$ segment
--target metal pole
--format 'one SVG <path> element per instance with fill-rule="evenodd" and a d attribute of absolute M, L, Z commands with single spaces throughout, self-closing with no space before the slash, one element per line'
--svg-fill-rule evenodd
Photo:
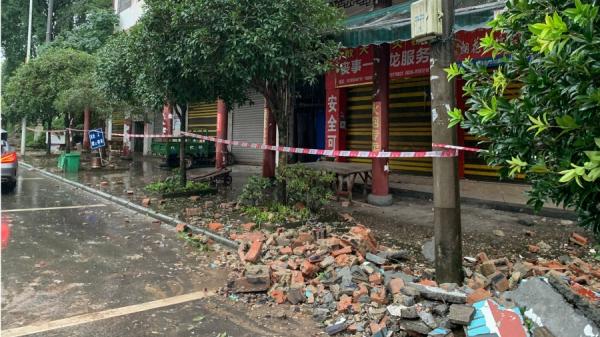
<path fill-rule="evenodd" d="M 53 0 L 48 0 L 48 8 L 46 36 L 46 43 L 47 43 L 51 42 L 52 38 L 53 22 Z"/>
<path fill-rule="evenodd" d="M 32 14 L 33 0 L 30 0 L 29 4 L 28 27 L 27 45 L 26 56 L 25 62 L 28 63 L 30 58 L 31 52 L 32 25 Z M 25 156 L 26 148 L 25 150 L 26 144 L 26 117 L 22 117 L 21 134 L 21 143 L 20 154 Z"/>
<path fill-rule="evenodd" d="M 435 250 L 435 257 L 436 277 L 439 284 L 449 282 L 461 284 L 463 280 L 462 271 L 462 241 L 460 207 L 460 196 L 458 174 L 458 157 L 449 158 L 433 158 L 434 222 Z M 447 113 L 455 104 L 455 81 L 448 81 L 444 71 L 454 60 L 453 34 L 454 16 L 454 0 L 442 1 L 443 19 L 443 33 L 441 39 L 432 42 L 432 53 L 430 61 L 432 121 L 432 139 L 434 143 L 457 145 L 457 133 L 455 128 L 449 129 L 448 125 L 449 119 Z"/>

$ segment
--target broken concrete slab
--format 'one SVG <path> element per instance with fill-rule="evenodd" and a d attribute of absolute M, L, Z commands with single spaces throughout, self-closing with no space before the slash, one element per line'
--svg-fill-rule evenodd
<path fill-rule="evenodd" d="M 410 332 L 417 333 L 422 335 L 426 335 L 430 333 L 432 329 L 428 327 L 424 322 L 418 321 L 402 320 L 400 323 L 400 327 L 404 330 Z"/>
<path fill-rule="evenodd" d="M 518 305 L 526 307 L 525 316 L 533 321 L 536 326 L 542 326 L 547 328 L 550 332 L 556 336 L 600 336 L 600 331 L 597 325 L 591 320 L 576 310 L 567 302 L 563 296 L 559 293 L 549 284 L 541 278 L 531 278 L 526 281 L 522 281 L 516 290 L 504 293 L 504 297 L 513 301 Z"/>
<path fill-rule="evenodd" d="M 585 316 L 591 320 L 598 326 L 600 326 L 600 308 L 597 302 L 594 302 L 572 290 L 572 286 L 571 286 L 557 274 L 551 272 L 547 274 L 549 283 L 570 303 L 574 304 Z M 577 287 L 582 287 L 582 286 L 573 284 Z"/>
<path fill-rule="evenodd" d="M 472 306 L 466 305 L 454 304 L 451 305 L 448 317 L 450 322 L 454 324 L 461 325 L 469 325 L 475 310 Z"/>
<path fill-rule="evenodd" d="M 455 335 L 449 329 L 443 328 L 436 328 L 427 335 L 427 337 L 452 337 Z"/>
<path fill-rule="evenodd" d="M 237 278 L 232 281 L 231 287 L 235 293 L 259 292 L 263 292 L 269 289 L 271 284 L 270 279 L 270 267 L 263 265 L 248 265 L 245 270 L 244 277 Z"/>
<path fill-rule="evenodd" d="M 457 291 L 447 291 L 440 288 L 431 286 L 427 286 L 415 283 L 409 283 L 408 286 L 412 287 L 418 290 L 421 296 L 424 298 L 440 301 L 452 303 L 462 304 L 466 303 L 467 294 Z M 407 288 L 406 286 L 403 290 Z"/>
<path fill-rule="evenodd" d="M 421 248 L 422 255 L 430 262 L 435 262 L 435 258 L 434 237 L 424 243 Z"/>

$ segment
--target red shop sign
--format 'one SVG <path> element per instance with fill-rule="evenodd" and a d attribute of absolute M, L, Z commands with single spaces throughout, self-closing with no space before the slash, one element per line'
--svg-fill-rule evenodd
<path fill-rule="evenodd" d="M 431 46 L 427 44 L 412 42 L 414 41 L 405 41 L 403 42 L 397 42 L 392 45 L 390 49 L 390 78 L 397 78 L 410 77 L 425 76 L 429 75 Z"/>
<path fill-rule="evenodd" d="M 351 49 L 341 49 L 341 55 L 337 60 L 336 79 L 336 87 L 347 86 L 367 83 L 372 82 L 373 76 L 373 45 L 368 45 L 370 46 L 359 47 Z"/>

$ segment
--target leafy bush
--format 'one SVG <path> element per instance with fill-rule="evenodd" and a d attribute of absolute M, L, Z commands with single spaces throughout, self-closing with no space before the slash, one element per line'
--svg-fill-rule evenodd
<path fill-rule="evenodd" d="M 253 176 L 249 178 L 248 183 L 244 187 L 239 197 L 239 201 L 244 205 L 253 206 L 264 206 L 269 205 L 272 201 L 272 195 L 275 184 L 272 180 L 258 176 Z"/>
<path fill-rule="evenodd" d="M 277 203 L 273 203 L 265 207 L 247 206 L 243 208 L 243 212 L 259 226 L 265 223 L 280 224 L 299 221 L 304 221 L 310 219 L 311 215 L 310 211 L 306 208 L 297 209 L 295 208 Z"/>
<path fill-rule="evenodd" d="M 481 40 L 481 46 L 494 54 L 505 54 L 504 61 L 492 73 L 483 65 L 467 62 L 460 68 L 454 65 L 446 70 L 450 78 L 462 75 L 466 82 L 464 87 L 468 108 L 463 115 L 456 109 L 450 111 L 451 125 L 460 124 L 472 134 L 485 139 L 490 151 L 485 156 L 489 164 L 506 166 L 502 172 L 505 177 L 524 172 L 532 185 L 529 204 L 538 210 L 548 201 L 577 209 L 581 225 L 590 227 L 598 234 L 600 230 L 600 62 L 599 6 L 596 1 L 564 0 L 509 0 L 506 4 L 507 10 L 490 23 L 493 32 Z M 504 92 L 509 84 L 522 84 L 518 98 L 508 99 Z"/>
<path fill-rule="evenodd" d="M 333 174 L 309 169 L 301 165 L 288 165 L 278 169 L 276 178 L 279 183 L 285 183 L 286 199 L 288 205 L 294 205 L 300 202 L 313 211 L 317 211 L 328 202 L 328 200 L 333 194 L 331 185 L 336 177 Z"/>
<path fill-rule="evenodd" d="M 203 191 L 208 191 L 212 190 L 208 183 L 200 182 L 196 182 L 188 181 L 185 187 L 182 188 L 179 184 L 178 177 L 170 177 L 162 181 L 156 182 L 146 185 L 145 189 L 149 191 L 161 193 L 163 194 L 168 193 L 182 192 Z"/>

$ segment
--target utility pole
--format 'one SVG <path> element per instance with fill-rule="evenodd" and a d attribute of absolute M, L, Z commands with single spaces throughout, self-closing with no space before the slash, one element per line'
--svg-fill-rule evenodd
<path fill-rule="evenodd" d="M 462 269 L 462 243 L 459 182 L 458 177 L 458 157 L 433 158 L 434 225 L 435 247 L 435 260 L 436 278 L 439 283 L 456 283 L 461 284 L 463 280 Z M 441 38 L 432 42 L 432 52 L 430 62 L 432 121 L 432 143 L 457 145 L 457 134 L 455 128 L 448 129 L 449 118 L 447 114 L 450 109 L 455 106 L 455 80 L 448 81 L 444 68 L 448 68 L 454 61 L 453 27 L 454 23 L 454 0 L 442 0 L 442 17 L 443 32 Z"/>
<path fill-rule="evenodd" d="M 32 27 L 32 14 L 33 0 L 30 0 L 29 4 L 28 27 L 27 46 L 25 63 L 28 63 L 30 58 L 31 52 Z M 20 154 L 25 156 L 26 138 L 26 126 L 27 122 L 25 117 L 22 118 L 21 133 L 21 143 Z"/>
<path fill-rule="evenodd" d="M 53 22 L 53 5 L 54 1 L 52 0 L 48 0 L 48 8 L 46 36 L 46 43 L 47 43 L 51 42 L 52 38 Z"/>

